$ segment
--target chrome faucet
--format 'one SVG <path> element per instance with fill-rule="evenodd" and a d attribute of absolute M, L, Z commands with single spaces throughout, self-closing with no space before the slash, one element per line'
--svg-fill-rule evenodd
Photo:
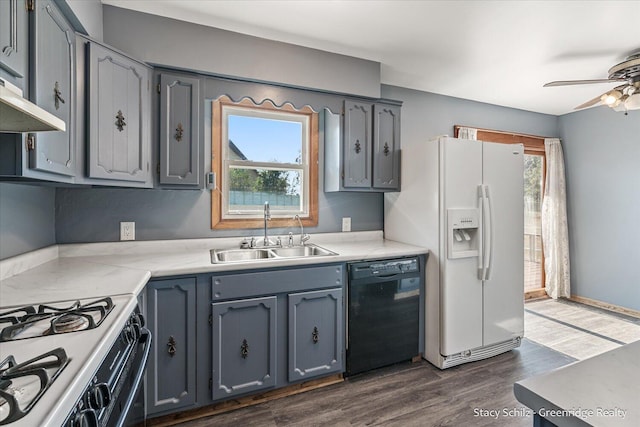
<path fill-rule="evenodd" d="M 301 230 L 300 239 L 300 245 L 304 247 L 305 242 L 309 240 L 312 237 L 307 234 L 304 233 L 304 229 L 299 215 L 295 215 L 294 219 L 298 221 Z"/>
<path fill-rule="evenodd" d="M 270 245 L 270 241 L 267 234 L 267 221 L 271 219 L 270 210 L 270 206 L 268 201 L 267 200 L 264 204 L 264 240 L 263 244 L 264 246 L 268 246 Z"/>

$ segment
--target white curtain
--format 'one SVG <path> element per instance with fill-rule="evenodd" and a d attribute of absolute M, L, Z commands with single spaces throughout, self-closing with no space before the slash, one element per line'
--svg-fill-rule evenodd
<path fill-rule="evenodd" d="M 477 129 L 465 127 L 460 127 L 458 131 L 458 138 L 462 139 L 473 140 L 477 140 Z"/>
<path fill-rule="evenodd" d="M 570 269 L 568 232 L 566 206 L 566 190 L 563 153 L 560 140 L 556 138 L 545 139 L 546 167 L 546 177 L 541 216 L 542 238 L 544 253 L 545 285 L 546 293 L 554 299 L 570 296 Z"/>

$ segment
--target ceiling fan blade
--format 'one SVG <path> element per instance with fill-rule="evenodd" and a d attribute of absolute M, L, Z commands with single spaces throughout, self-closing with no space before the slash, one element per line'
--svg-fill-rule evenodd
<path fill-rule="evenodd" d="M 626 82 L 626 79 L 595 79 L 593 80 L 582 80 L 560 81 L 555 81 L 544 84 L 543 87 L 566 86 L 572 85 L 593 84 L 599 83 L 618 82 Z"/>
<path fill-rule="evenodd" d="M 598 105 L 602 103 L 601 99 L 602 95 L 596 97 L 591 100 L 584 103 L 574 108 L 574 110 L 578 110 L 587 108 Z"/>

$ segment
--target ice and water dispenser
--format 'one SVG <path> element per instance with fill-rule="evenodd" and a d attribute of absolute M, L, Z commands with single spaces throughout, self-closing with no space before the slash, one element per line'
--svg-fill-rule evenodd
<path fill-rule="evenodd" d="M 479 253 L 478 251 L 480 238 L 479 233 L 479 214 L 478 209 L 447 209 L 447 224 L 448 258 L 452 259 L 459 258 L 476 257 Z"/>

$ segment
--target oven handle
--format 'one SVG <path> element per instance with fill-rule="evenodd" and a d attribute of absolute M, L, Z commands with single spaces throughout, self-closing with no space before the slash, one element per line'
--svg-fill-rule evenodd
<path fill-rule="evenodd" d="M 144 344 L 142 363 L 139 367 L 135 377 L 134 384 L 125 404 L 122 412 L 122 416 L 116 425 L 118 427 L 122 427 L 137 394 L 140 385 L 142 381 L 149 356 L 151 348 L 152 336 L 149 330 L 143 327 L 141 331 L 141 335 L 139 339 L 139 342 Z"/>

